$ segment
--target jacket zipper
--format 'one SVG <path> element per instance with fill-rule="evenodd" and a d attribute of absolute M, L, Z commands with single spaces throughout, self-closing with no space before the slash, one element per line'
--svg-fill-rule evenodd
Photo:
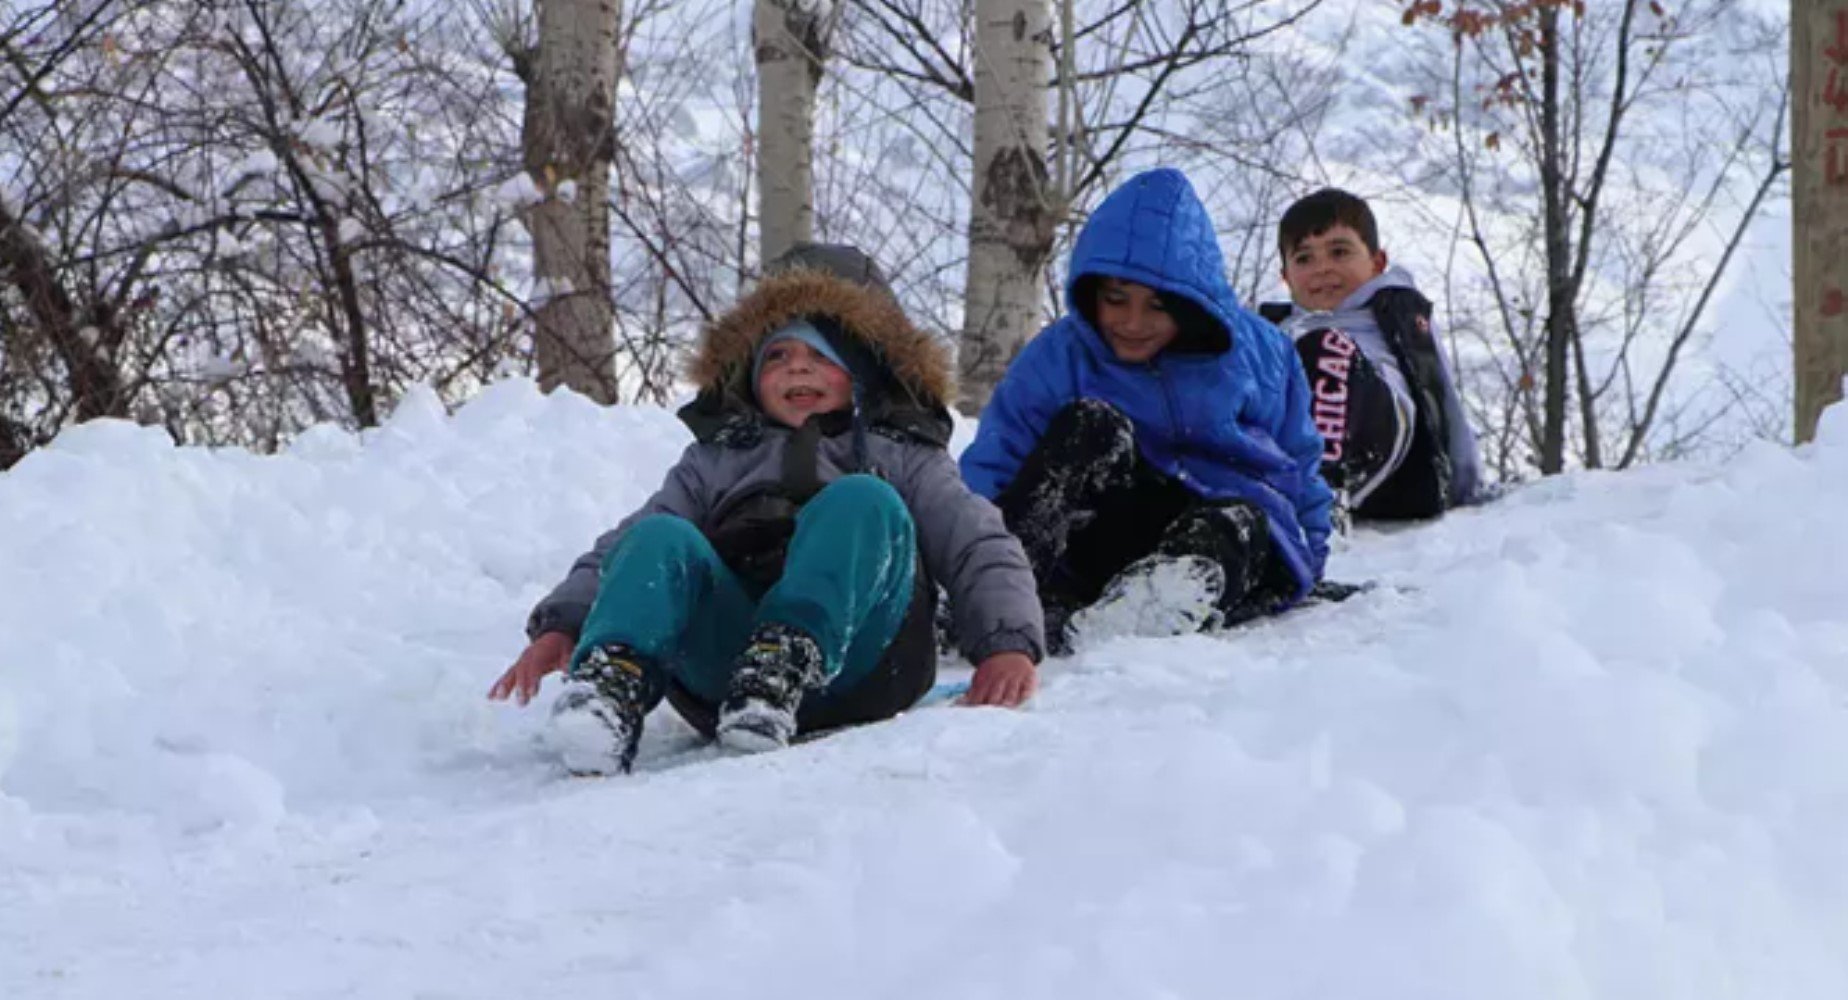
<path fill-rule="evenodd" d="M 1150 366 L 1156 377 L 1170 422 L 1171 434 L 1176 441 L 1183 445 L 1189 444 L 1185 426 L 1180 419 L 1173 397 L 1170 380 L 1164 368 L 1157 361 L 1151 361 Z"/>

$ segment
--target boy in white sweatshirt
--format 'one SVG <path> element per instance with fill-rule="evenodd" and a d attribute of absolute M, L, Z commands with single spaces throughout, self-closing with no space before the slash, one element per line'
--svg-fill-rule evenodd
<path fill-rule="evenodd" d="M 1294 302 L 1265 304 L 1261 313 L 1293 337 L 1309 383 L 1313 419 L 1324 438 L 1323 473 L 1356 519 L 1425 519 L 1476 497 L 1480 472 L 1477 444 L 1434 333 L 1431 302 L 1418 291 L 1406 269 L 1389 265 L 1371 209 L 1361 197 L 1330 187 L 1300 199 L 1287 210 L 1278 228 L 1282 275 Z"/>

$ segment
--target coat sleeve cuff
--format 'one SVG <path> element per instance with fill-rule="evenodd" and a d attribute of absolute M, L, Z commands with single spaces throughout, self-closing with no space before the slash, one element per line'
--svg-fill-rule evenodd
<path fill-rule="evenodd" d="M 572 602 L 546 602 L 534 608 L 526 622 L 526 635 L 530 642 L 546 632 L 559 632 L 571 636 L 575 642 L 590 611 L 589 606 Z"/>
<path fill-rule="evenodd" d="M 1027 655 L 1036 665 L 1044 659 L 1044 650 L 1041 630 L 1027 627 L 1001 627 L 990 632 L 978 641 L 967 645 L 963 649 L 963 654 L 971 664 L 978 665 L 989 656 L 1004 652 L 1018 652 Z"/>

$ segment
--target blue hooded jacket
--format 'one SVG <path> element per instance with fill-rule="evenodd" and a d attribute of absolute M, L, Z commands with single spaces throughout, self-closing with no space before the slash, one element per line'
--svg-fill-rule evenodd
<path fill-rule="evenodd" d="M 1247 499 L 1266 512 L 1272 537 L 1298 583 L 1299 598 L 1321 577 L 1327 553 L 1332 493 L 1319 472 L 1323 440 L 1311 421 L 1308 386 L 1291 342 L 1280 330 L 1241 307 L 1225 278 L 1223 259 L 1210 218 L 1183 174 L 1171 168 L 1140 173 L 1110 194 L 1087 221 L 1072 252 L 1066 287 L 1067 313 L 1028 342 L 1012 364 L 981 415 L 977 436 L 959 460 L 964 479 L 973 490 L 993 500 L 1009 484 L 1057 412 L 1085 397 L 1109 403 L 1132 420 L 1143 459 L 1205 499 Z M 1150 286 L 1166 298 L 1184 297 L 1220 327 L 1205 338 L 1185 329 L 1175 343 L 1146 363 L 1121 362 L 1081 307 L 1078 289 L 1083 278 L 1111 277 Z"/>

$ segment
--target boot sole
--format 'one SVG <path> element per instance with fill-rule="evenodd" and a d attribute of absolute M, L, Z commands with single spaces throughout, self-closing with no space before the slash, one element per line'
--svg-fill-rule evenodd
<path fill-rule="evenodd" d="M 618 735 L 602 720 L 588 713 L 574 713 L 553 719 L 546 739 L 567 770 L 575 776 L 607 776 L 623 773 Z"/>
<path fill-rule="evenodd" d="M 729 751 L 744 754 L 758 754 L 782 749 L 789 745 L 787 741 L 778 739 L 774 736 L 752 729 L 741 727 L 721 728 L 715 736 L 720 746 Z"/>
<path fill-rule="evenodd" d="M 1214 606 L 1223 590 L 1223 578 L 1216 587 L 1206 582 L 1217 568 L 1201 557 L 1187 556 L 1162 564 L 1143 575 L 1121 581 L 1121 589 L 1076 612 L 1067 620 L 1064 640 L 1074 650 L 1113 637 L 1163 637 L 1192 634 L 1212 626 L 1218 616 Z"/>
<path fill-rule="evenodd" d="M 747 702 L 744 707 L 720 718 L 715 736 L 719 744 L 725 749 L 740 753 L 762 753 L 787 747 L 794 734 L 794 727 L 787 724 L 788 718 L 758 703 Z"/>
<path fill-rule="evenodd" d="M 603 776 L 627 773 L 631 763 L 625 760 L 625 749 L 632 755 L 630 744 L 639 738 L 639 727 L 634 733 L 613 714 L 613 710 L 596 695 L 577 695 L 568 691 L 555 703 L 545 735 L 546 742 L 569 773 L 575 776 Z"/>

